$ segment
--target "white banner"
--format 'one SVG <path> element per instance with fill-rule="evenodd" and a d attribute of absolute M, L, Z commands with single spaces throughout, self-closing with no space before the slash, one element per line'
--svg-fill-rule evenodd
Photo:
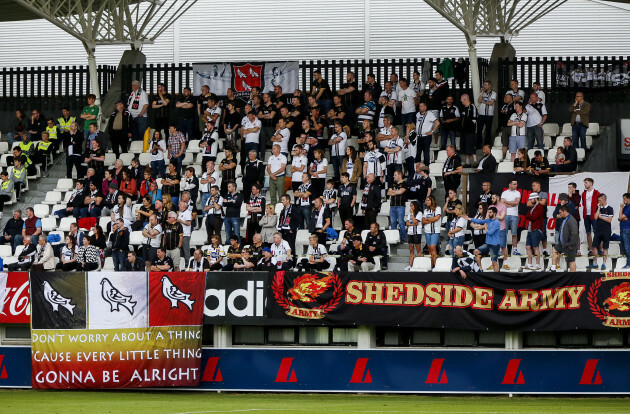
<path fill-rule="evenodd" d="M 289 94 L 298 88 L 299 70 L 299 63 L 295 61 L 285 61 L 283 62 L 237 62 L 193 64 L 194 77 L 193 82 L 193 91 L 195 95 L 199 94 L 203 85 L 209 86 L 211 92 L 219 96 L 225 96 L 228 88 L 233 88 L 237 96 L 248 95 L 253 87 L 260 87 L 263 93 L 273 91 L 275 85 L 282 86 L 284 94 Z"/>
<path fill-rule="evenodd" d="M 607 203 L 614 209 L 614 217 L 612 221 L 612 232 L 619 234 L 619 222 L 617 219 L 622 199 L 623 194 L 628 191 L 628 181 L 630 177 L 630 172 L 589 173 L 587 172 L 570 175 L 562 175 L 551 177 L 549 181 L 549 206 L 547 214 L 549 218 L 553 218 L 553 212 L 558 202 L 558 197 L 560 193 L 568 193 L 568 183 L 575 183 L 581 195 L 584 190 L 583 180 L 588 177 L 594 179 L 594 188 L 607 196 Z M 580 206 L 579 209 L 581 219 L 583 216 L 583 210 L 584 206 Z M 584 230 L 583 219 L 580 222 L 580 231 Z"/>
<path fill-rule="evenodd" d="M 621 146 L 620 153 L 623 155 L 630 155 L 630 119 L 621 119 L 620 122 Z"/>

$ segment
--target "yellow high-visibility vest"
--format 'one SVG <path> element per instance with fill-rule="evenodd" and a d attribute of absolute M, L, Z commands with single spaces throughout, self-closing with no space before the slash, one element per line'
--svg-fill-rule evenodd
<path fill-rule="evenodd" d="M 46 130 L 49 134 L 49 139 L 52 140 L 56 140 L 58 131 L 56 126 L 52 126 L 54 127 L 46 127 Z"/>
<path fill-rule="evenodd" d="M 67 121 L 62 117 L 58 118 L 58 122 L 61 130 L 61 132 L 69 132 L 70 130 L 71 124 L 76 121 L 76 117 L 69 117 Z"/>

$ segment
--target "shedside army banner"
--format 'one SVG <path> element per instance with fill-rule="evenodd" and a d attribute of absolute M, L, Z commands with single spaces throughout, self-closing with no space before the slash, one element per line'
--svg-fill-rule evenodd
<path fill-rule="evenodd" d="M 280 324 L 289 321 L 293 324 L 328 324 L 419 327 L 460 329 L 539 330 L 608 329 L 630 327 L 630 272 L 590 273 L 549 273 L 539 272 L 520 274 L 516 276 L 499 273 L 469 274 L 465 280 L 453 273 L 323 273 L 303 274 L 292 272 L 277 272 L 271 279 L 268 292 L 266 324 Z"/>
<path fill-rule="evenodd" d="M 35 273 L 30 274 L 31 297 L 32 383 L 34 388 L 113 388 L 199 385 L 201 359 L 201 335 L 205 282 L 205 273 L 117 272 L 62 273 Z"/>

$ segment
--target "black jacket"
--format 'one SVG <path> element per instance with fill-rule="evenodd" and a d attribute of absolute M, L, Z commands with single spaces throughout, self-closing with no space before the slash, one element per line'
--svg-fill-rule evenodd
<path fill-rule="evenodd" d="M 127 228 L 123 228 L 111 233 L 110 238 L 112 250 L 117 251 L 127 252 L 129 244 L 129 238 L 130 234 Z"/>
<path fill-rule="evenodd" d="M 358 261 L 359 258 L 363 257 L 367 259 L 366 262 L 369 263 L 374 263 L 375 252 L 371 252 L 368 248 L 368 246 L 362 243 L 357 249 L 353 244 L 351 248 L 350 255 L 350 259 L 353 260 Z"/>
<path fill-rule="evenodd" d="M 263 162 L 259 160 L 252 162 L 248 160 L 244 168 L 243 182 L 251 184 L 258 184 L 262 185 L 264 182 L 265 170 L 265 166 Z"/>
<path fill-rule="evenodd" d="M 380 212 L 381 200 L 381 190 L 380 186 L 376 180 L 371 184 L 370 189 L 366 198 L 366 209 L 374 209 Z"/>
<path fill-rule="evenodd" d="M 483 158 L 482 157 L 483 162 L 481 170 L 481 172 L 486 173 L 492 173 L 496 172 L 497 164 L 496 158 L 491 154 L 488 155 Z"/>
<path fill-rule="evenodd" d="M 22 229 L 24 224 L 24 220 L 20 218 L 21 219 L 15 220 L 13 217 L 6 222 L 3 234 L 6 235 L 16 235 L 21 234 Z"/>
<path fill-rule="evenodd" d="M 122 115 L 122 130 L 125 134 L 131 132 L 131 128 L 133 124 L 133 120 L 130 114 L 127 110 L 123 110 Z M 113 124 L 115 119 L 118 112 L 116 109 L 110 116 L 107 128 L 107 134 L 111 137 L 113 130 Z"/>
<path fill-rule="evenodd" d="M 142 257 L 136 257 L 136 259 L 133 265 L 129 262 L 127 258 L 125 258 L 123 266 L 126 271 L 144 271 L 146 270 L 146 266 L 145 261 Z"/>
<path fill-rule="evenodd" d="M 27 248 L 23 249 L 23 250 L 18 257 L 19 261 L 25 261 L 32 262 L 34 261 L 37 244 L 35 244 L 31 243 Z"/>
<path fill-rule="evenodd" d="M 73 199 L 67 203 L 67 207 L 81 208 L 84 206 L 84 200 L 87 193 L 85 189 L 85 187 L 81 192 L 77 193 L 77 194 L 74 199 Z"/>
<path fill-rule="evenodd" d="M 378 250 L 384 248 L 387 252 L 387 243 L 385 235 L 383 231 L 379 230 L 377 234 L 378 235 L 374 235 L 370 232 L 366 235 L 365 246 L 369 247 L 373 246 Z M 375 253 L 378 254 L 380 253 Z"/>

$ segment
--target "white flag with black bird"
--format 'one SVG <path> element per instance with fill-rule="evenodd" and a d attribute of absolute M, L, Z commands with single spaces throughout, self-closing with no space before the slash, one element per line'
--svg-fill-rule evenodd
<path fill-rule="evenodd" d="M 58 312 L 59 305 L 64 308 L 73 315 L 76 305 L 71 304 L 72 298 L 66 298 L 61 295 L 46 281 L 42 283 L 44 291 L 44 299 L 51 305 L 54 312 Z"/>
<path fill-rule="evenodd" d="M 192 306 L 195 301 L 190 299 L 191 294 L 184 293 L 176 286 L 172 282 L 168 276 L 164 275 L 161 279 L 162 285 L 162 292 L 163 296 L 171 302 L 171 308 L 177 308 L 180 301 L 192 312 Z"/>
<path fill-rule="evenodd" d="M 109 303 L 112 311 L 119 311 L 119 307 L 122 306 L 129 311 L 131 315 L 133 315 L 135 306 L 137 302 L 131 300 L 132 296 L 123 294 L 116 288 L 115 288 L 107 278 L 103 278 L 100 282 L 102 286 L 102 290 L 101 292 L 103 299 Z"/>

